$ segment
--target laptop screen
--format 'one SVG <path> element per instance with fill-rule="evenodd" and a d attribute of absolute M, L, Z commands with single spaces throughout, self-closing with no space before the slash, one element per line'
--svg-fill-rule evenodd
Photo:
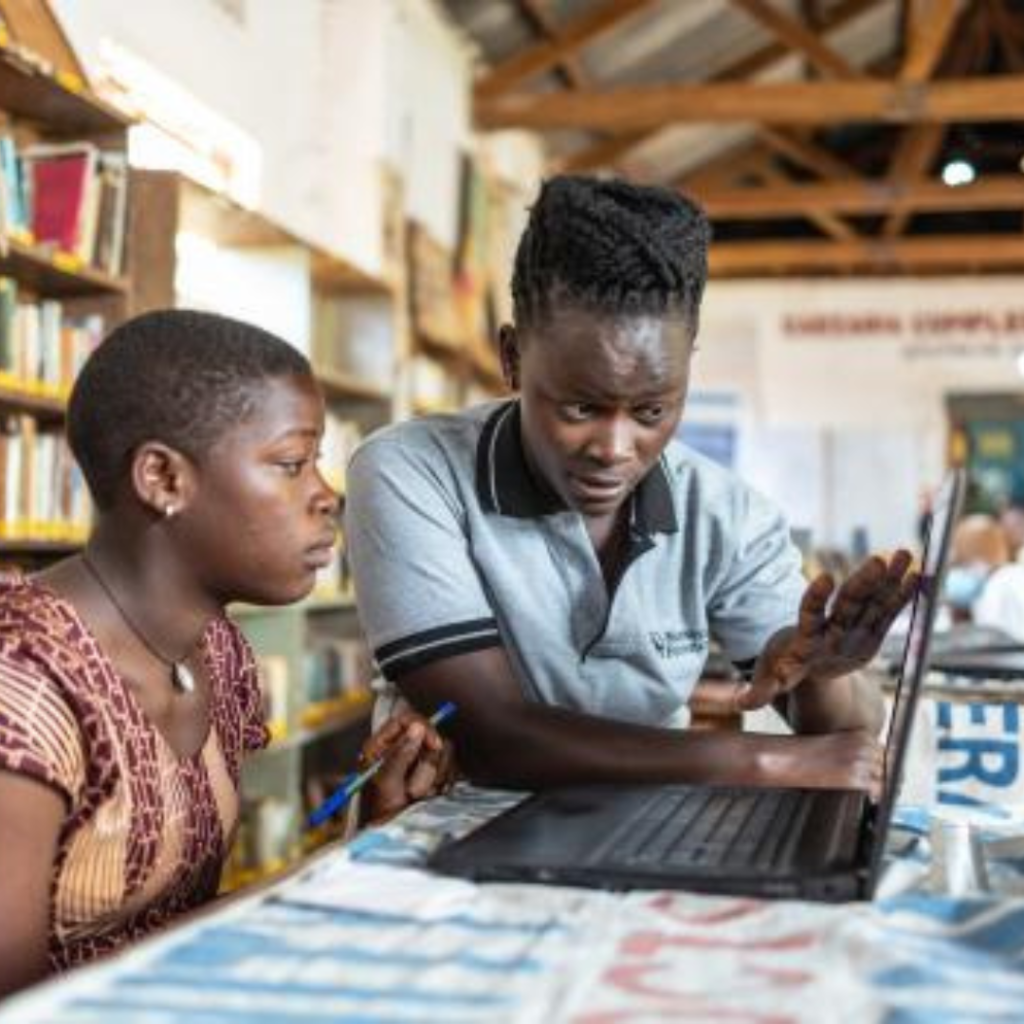
<path fill-rule="evenodd" d="M 878 820 L 886 825 L 891 816 L 900 786 L 912 720 L 917 704 L 918 690 L 928 666 L 930 639 L 955 524 L 959 516 L 963 498 L 964 474 L 962 470 L 953 470 L 944 481 L 935 499 L 921 561 L 921 580 L 914 598 L 903 658 L 893 702 L 885 753 L 885 781 Z"/>

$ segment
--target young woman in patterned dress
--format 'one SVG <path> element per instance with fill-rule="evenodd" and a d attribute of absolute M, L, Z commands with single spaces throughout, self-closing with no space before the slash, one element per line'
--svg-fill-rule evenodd
<path fill-rule="evenodd" d="M 139 939 L 213 896 L 238 823 L 240 766 L 244 755 L 267 744 L 253 653 L 223 610 L 233 600 L 279 606 L 307 595 L 335 540 L 337 497 L 316 468 L 324 408 L 307 360 L 284 342 L 252 326 L 204 313 L 164 310 L 132 320 L 111 334 L 83 368 L 70 402 L 67 433 L 97 508 L 95 527 L 84 552 L 36 576 L 6 575 L 0 585 L 0 996 Z M 447 749 L 429 724 L 414 715 L 372 738 L 369 751 L 393 750 L 388 771 L 370 794 L 371 814 L 392 811 L 438 787 L 447 770 Z"/>

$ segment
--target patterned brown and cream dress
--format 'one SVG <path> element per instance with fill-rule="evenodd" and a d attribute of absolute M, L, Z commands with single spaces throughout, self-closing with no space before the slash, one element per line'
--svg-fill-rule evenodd
<path fill-rule="evenodd" d="M 0 769 L 32 776 L 63 794 L 69 808 L 60 836 L 52 883 L 50 957 L 54 970 L 80 964 L 142 937 L 214 895 L 238 816 L 239 771 L 244 754 L 267 745 L 255 665 L 250 649 L 238 629 L 223 616 L 210 623 L 200 642 L 211 682 L 211 728 L 201 751 L 190 757 L 179 757 L 152 724 L 71 604 L 40 585 L 19 575 L 0 575 Z"/>

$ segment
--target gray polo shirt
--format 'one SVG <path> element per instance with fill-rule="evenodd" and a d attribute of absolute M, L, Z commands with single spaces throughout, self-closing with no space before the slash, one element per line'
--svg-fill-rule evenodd
<path fill-rule="evenodd" d="M 617 719 L 656 725 L 678 720 L 705 663 L 710 634 L 737 663 L 754 659 L 773 632 L 794 622 L 805 585 L 798 556 L 780 512 L 737 477 L 674 441 L 633 494 L 627 565 L 611 595 L 581 515 L 566 508 L 530 474 L 521 445 L 518 401 L 482 405 L 457 415 L 425 417 L 386 428 L 362 443 L 349 466 L 344 526 L 362 624 L 382 675 L 391 682 L 432 661 L 496 646 L 504 646 L 526 698 Z"/>

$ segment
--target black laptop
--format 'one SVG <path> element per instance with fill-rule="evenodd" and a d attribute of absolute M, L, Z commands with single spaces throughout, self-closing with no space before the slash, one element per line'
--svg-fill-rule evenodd
<path fill-rule="evenodd" d="M 616 890 L 655 888 L 823 900 L 870 899 L 878 878 L 882 854 L 899 787 L 919 691 L 928 665 L 930 638 L 953 528 L 961 507 L 964 484 L 962 471 L 953 471 L 937 496 L 922 561 L 922 579 L 913 603 L 885 750 L 885 786 L 877 806 L 856 791 L 674 785 L 600 785 L 559 788 L 537 794 L 464 838 L 438 848 L 428 863 L 436 871 L 474 879 L 577 885 Z"/>
<path fill-rule="evenodd" d="M 1024 681 L 1024 645 L 1015 645 L 1011 647 L 984 649 L 947 653 L 935 656 L 932 660 L 932 668 L 952 676 L 960 676 L 972 679 L 1010 681 Z"/>

